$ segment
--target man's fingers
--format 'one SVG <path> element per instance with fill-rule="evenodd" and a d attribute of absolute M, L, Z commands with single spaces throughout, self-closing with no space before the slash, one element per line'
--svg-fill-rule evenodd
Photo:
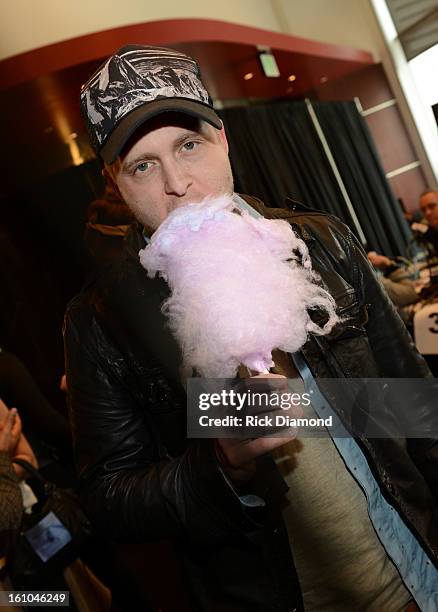
<path fill-rule="evenodd" d="M 296 431 L 290 429 L 291 435 L 282 437 L 262 438 L 258 438 L 254 440 L 244 440 L 240 441 L 229 439 L 223 439 L 219 440 L 222 450 L 231 466 L 235 468 L 238 468 L 260 456 L 264 455 L 273 450 L 293 440 L 296 436 Z"/>
<path fill-rule="evenodd" d="M 259 379 L 260 381 L 265 380 L 270 381 L 268 380 L 275 380 L 275 386 L 272 392 L 279 391 L 287 391 L 289 387 L 288 386 L 288 379 L 283 375 L 272 373 L 263 373 L 255 375 L 250 377 L 249 381 Z M 269 386 L 269 382 L 267 383 Z"/>
<path fill-rule="evenodd" d="M 264 378 L 269 379 L 278 378 L 282 378 L 287 380 L 285 376 L 284 375 L 268 372 L 270 373 L 261 373 L 253 376 L 250 378 Z"/>

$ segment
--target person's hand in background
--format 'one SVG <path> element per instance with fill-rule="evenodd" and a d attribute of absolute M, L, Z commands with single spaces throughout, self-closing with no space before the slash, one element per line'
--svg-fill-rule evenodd
<path fill-rule="evenodd" d="M 59 383 L 60 390 L 66 393 L 68 392 L 68 388 L 67 383 L 66 374 L 64 373 L 61 378 L 60 381 L 60 385 Z"/>
<path fill-rule="evenodd" d="M 12 457 L 14 456 L 18 443 L 22 433 L 21 424 L 21 420 L 17 412 L 16 408 L 13 408 L 8 411 L 4 417 L 0 422 L 0 452 L 6 452 Z"/>
<path fill-rule="evenodd" d="M 369 260 L 375 268 L 383 271 L 392 266 L 393 264 L 391 259 L 374 251 L 370 251 L 367 255 Z"/>
<path fill-rule="evenodd" d="M 32 449 L 26 438 L 22 432 L 21 420 L 15 408 L 9 409 L 0 398 L 0 422 L 4 436 L 4 440 L 3 444 L 15 445 L 13 449 L 10 453 L 12 459 L 23 459 L 30 463 L 33 467 L 38 468 L 38 462 Z M 20 480 L 25 479 L 28 475 L 27 471 L 17 464 L 14 464 L 14 469 Z M 10 433 L 7 432 L 10 426 Z M 4 432 L 4 426 L 6 426 L 6 430 Z"/>

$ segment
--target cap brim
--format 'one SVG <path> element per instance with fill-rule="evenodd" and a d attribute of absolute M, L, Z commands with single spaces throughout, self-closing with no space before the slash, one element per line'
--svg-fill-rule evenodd
<path fill-rule="evenodd" d="M 105 143 L 100 150 L 99 153 L 105 163 L 112 164 L 117 158 L 121 152 L 124 146 L 135 131 L 144 123 L 150 119 L 162 113 L 169 112 L 180 112 L 196 118 L 204 120 L 217 129 L 222 129 L 222 122 L 212 107 L 197 101 L 183 98 L 167 98 L 149 102 L 135 109 L 123 118 L 110 135 Z"/>

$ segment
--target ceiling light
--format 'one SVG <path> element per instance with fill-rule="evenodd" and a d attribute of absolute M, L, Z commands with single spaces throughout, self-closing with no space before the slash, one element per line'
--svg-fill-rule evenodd
<path fill-rule="evenodd" d="M 260 53 L 259 57 L 264 76 L 271 78 L 280 76 L 280 72 L 275 58 L 273 54 L 268 50 L 264 50 L 266 51 Z"/>
<path fill-rule="evenodd" d="M 243 77 L 244 80 L 249 80 L 253 78 L 254 76 L 254 74 L 250 72 L 248 73 L 246 73 Z"/>
<path fill-rule="evenodd" d="M 288 81 L 292 82 L 296 80 L 296 75 L 291 74 L 290 76 L 289 74 Z"/>
<path fill-rule="evenodd" d="M 320 78 L 320 82 L 323 83 L 327 82 L 328 81 L 328 77 L 326 76 L 324 76 Z"/>

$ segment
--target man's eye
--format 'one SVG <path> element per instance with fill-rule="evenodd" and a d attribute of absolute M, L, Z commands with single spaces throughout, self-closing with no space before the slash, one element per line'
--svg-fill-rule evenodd
<path fill-rule="evenodd" d="M 188 151 L 191 151 L 196 147 L 198 143 L 194 141 L 189 141 L 185 143 L 184 142 L 183 148 Z"/>
<path fill-rule="evenodd" d="M 149 162 L 142 162 L 135 167 L 135 172 L 139 172 L 142 173 L 149 169 L 150 165 Z"/>

